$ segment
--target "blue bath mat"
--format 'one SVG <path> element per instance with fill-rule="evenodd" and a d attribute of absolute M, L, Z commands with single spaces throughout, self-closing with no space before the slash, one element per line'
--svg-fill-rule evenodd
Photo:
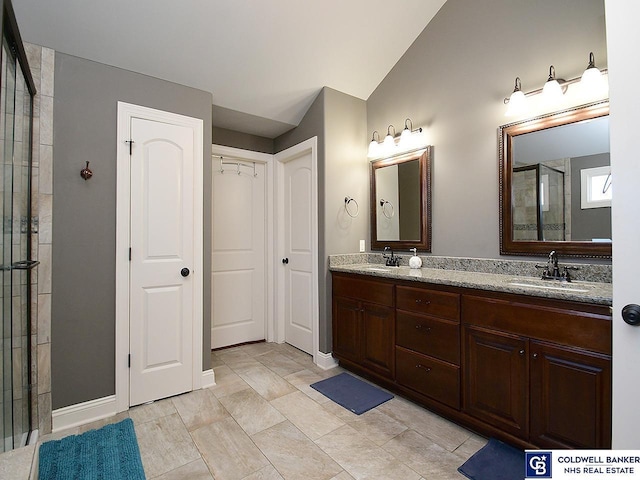
<path fill-rule="evenodd" d="M 392 395 L 376 387 L 358 379 L 346 373 L 342 373 L 333 377 L 311 384 L 310 386 L 341 406 L 359 415 L 393 398 Z"/>
<path fill-rule="evenodd" d="M 457 470 L 471 480 L 506 480 L 523 479 L 525 476 L 525 453 L 498 440 L 492 438 L 486 445 L 466 461 L 463 465 Z"/>
<path fill-rule="evenodd" d="M 111 480 L 145 480 L 145 476 L 132 420 L 126 419 L 118 423 L 111 424 L 96 430 L 92 430 L 82 434 L 69 436 L 62 439 L 43 443 L 39 450 L 39 480 L 94 480 L 98 479 Z"/>

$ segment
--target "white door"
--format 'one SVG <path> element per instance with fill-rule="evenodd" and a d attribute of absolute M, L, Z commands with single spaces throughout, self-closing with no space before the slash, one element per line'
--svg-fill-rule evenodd
<path fill-rule="evenodd" d="M 266 210 L 267 206 L 266 191 L 267 180 L 265 164 L 255 163 L 255 169 L 250 161 L 236 165 L 220 163 L 220 157 L 214 157 L 213 166 L 212 193 L 212 313 L 211 348 L 217 348 L 266 338 L 265 323 L 267 310 L 266 291 Z"/>
<path fill-rule="evenodd" d="M 317 243 L 317 201 L 315 149 L 315 138 L 278 154 L 279 170 L 280 235 L 279 245 L 282 293 L 279 298 L 282 303 L 278 313 L 284 317 L 284 341 L 315 357 L 318 350 L 318 312 Z"/>
<path fill-rule="evenodd" d="M 613 449 L 639 449 L 640 416 L 637 409 L 640 387 L 638 380 L 638 366 L 640 362 L 640 326 L 630 326 L 621 319 L 621 310 L 628 304 L 640 305 L 640 290 L 638 286 L 637 273 L 640 269 L 640 223 L 638 219 L 638 209 L 640 205 L 640 191 L 637 186 L 640 181 L 640 158 L 636 128 L 640 99 L 637 92 L 637 65 L 634 60 L 637 55 L 637 46 L 640 42 L 640 31 L 637 26 L 637 19 L 640 15 L 640 4 L 636 2 L 622 2 L 606 0 L 607 43 L 610 90 L 610 136 L 613 196 L 612 204 L 613 260 L 613 433 L 612 445 Z"/>
<path fill-rule="evenodd" d="M 194 268 L 194 200 L 193 193 L 194 157 L 194 141 L 192 128 L 138 118 L 132 118 L 131 123 L 131 137 L 134 141 L 131 156 L 131 214 L 130 233 L 131 237 L 130 288 L 130 406 L 192 390 L 192 372 L 193 368 L 192 341 L 194 318 L 194 293 L 191 273 Z"/>

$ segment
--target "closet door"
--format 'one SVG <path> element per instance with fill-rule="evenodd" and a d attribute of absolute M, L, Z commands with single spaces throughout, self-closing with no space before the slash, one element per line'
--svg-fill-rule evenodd
<path fill-rule="evenodd" d="M 266 336 L 267 297 L 266 292 L 266 252 L 267 244 L 266 229 L 267 207 L 266 188 L 267 182 L 266 165 L 252 161 L 238 159 L 228 160 L 213 157 L 212 200 L 212 314 L 211 345 L 212 349 L 253 341 L 264 340 Z"/>

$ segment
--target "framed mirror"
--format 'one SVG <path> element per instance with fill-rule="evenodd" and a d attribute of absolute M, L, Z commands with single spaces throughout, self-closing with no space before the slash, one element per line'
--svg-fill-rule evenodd
<path fill-rule="evenodd" d="M 500 247 L 500 253 L 507 255 L 548 255 L 553 249 L 560 255 L 583 257 L 611 257 L 611 203 L 612 189 L 609 153 L 609 102 L 602 101 L 499 127 Z"/>
<path fill-rule="evenodd" d="M 432 147 L 429 146 L 413 152 L 372 162 L 370 167 L 371 243 L 372 250 L 383 250 L 386 245 L 395 250 L 415 248 L 420 252 L 431 252 L 431 157 Z"/>

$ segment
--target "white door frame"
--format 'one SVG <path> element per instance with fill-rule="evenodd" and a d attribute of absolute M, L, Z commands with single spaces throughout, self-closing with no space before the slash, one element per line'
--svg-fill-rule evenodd
<path fill-rule="evenodd" d="M 610 100 L 610 147 L 611 165 L 615 191 L 612 201 L 613 271 L 613 316 L 612 327 L 613 339 L 612 448 L 616 450 L 630 450 L 640 448 L 638 437 L 640 421 L 637 410 L 637 400 L 640 393 L 640 386 L 637 381 L 637 366 L 640 359 L 640 327 L 627 325 L 622 318 L 621 312 L 626 304 L 640 304 L 640 293 L 637 286 L 637 270 L 640 266 L 640 255 L 638 251 L 638 241 L 640 230 L 637 220 L 638 191 L 637 183 L 640 178 L 637 148 L 638 140 L 633 126 L 637 121 L 638 99 L 635 78 L 637 68 L 633 59 L 636 54 L 634 47 L 640 39 L 635 20 L 640 13 L 640 5 L 636 2 L 623 2 L 605 0 L 605 10 L 609 72 Z"/>
<path fill-rule="evenodd" d="M 130 351 L 129 342 L 130 283 L 129 260 L 130 236 L 130 157 L 129 153 L 130 127 L 132 117 L 184 126 L 192 129 L 194 133 L 194 183 L 193 187 L 194 205 L 194 260 L 192 279 L 194 292 L 192 346 L 193 362 L 192 385 L 193 390 L 201 388 L 203 373 L 202 367 L 203 303 L 203 120 L 122 102 L 118 102 L 117 139 L 116 250 L 116 323 L 115 396 L 117 413 L 129 409 L 129 378 L 128 355 Z"/>
<path fill-rule="evenodd" d="M 266 341 L 271 342 L 275 342 L 274 309 L 274 294 L 275 290 L 273 281 L 274 275 L 274 257 L 268 253 L 274 251 L 274 221 L 273 194 L 274 190 L 273 179 L 273 155 L 269 154 L 213 144 L 212 147 L 212 155 L 217 155 L 234 159 L 242 159 L 259 163 L 264 164 L 266 170 L 265 174 L 267 183 L 266 186 L 266 210 L 265 229 L 267 244 L 265 249 L 266 265 L 265 275 L 266 295 L 266 316 L 265 320 L 266 330 Z M 212 172 L 219 167 L 219 158 L 212 158 Z M 211 275 L 212 271 L 207 273 Z"/>
<path fill-rule="evenodd" d="M 275 165 L 276 215 L 276 234 L 274 256 L 278 260 L 284 257 L 285 243 L 284 219 L 285 215 L 284 210 L 285 206 L 283 184 L 284 186 L 284 164 L 306 153 L 311 153 L 311 173 L 312 177 L 311 206 L 312 215 L 311 226 L 313 231 L 312 236 L 312 308 L 313 363 L 317 363 L 319 356 L 319 333 L 318 250 L 318 199 L 317 148 L 317 137 L 313 137 L 274 155 Z M 278 268 L 276 276 L 276 342 L 281 343 L 285 341 L 285 305 L 284 301 L 285 287 L 284 269 Z"/>

